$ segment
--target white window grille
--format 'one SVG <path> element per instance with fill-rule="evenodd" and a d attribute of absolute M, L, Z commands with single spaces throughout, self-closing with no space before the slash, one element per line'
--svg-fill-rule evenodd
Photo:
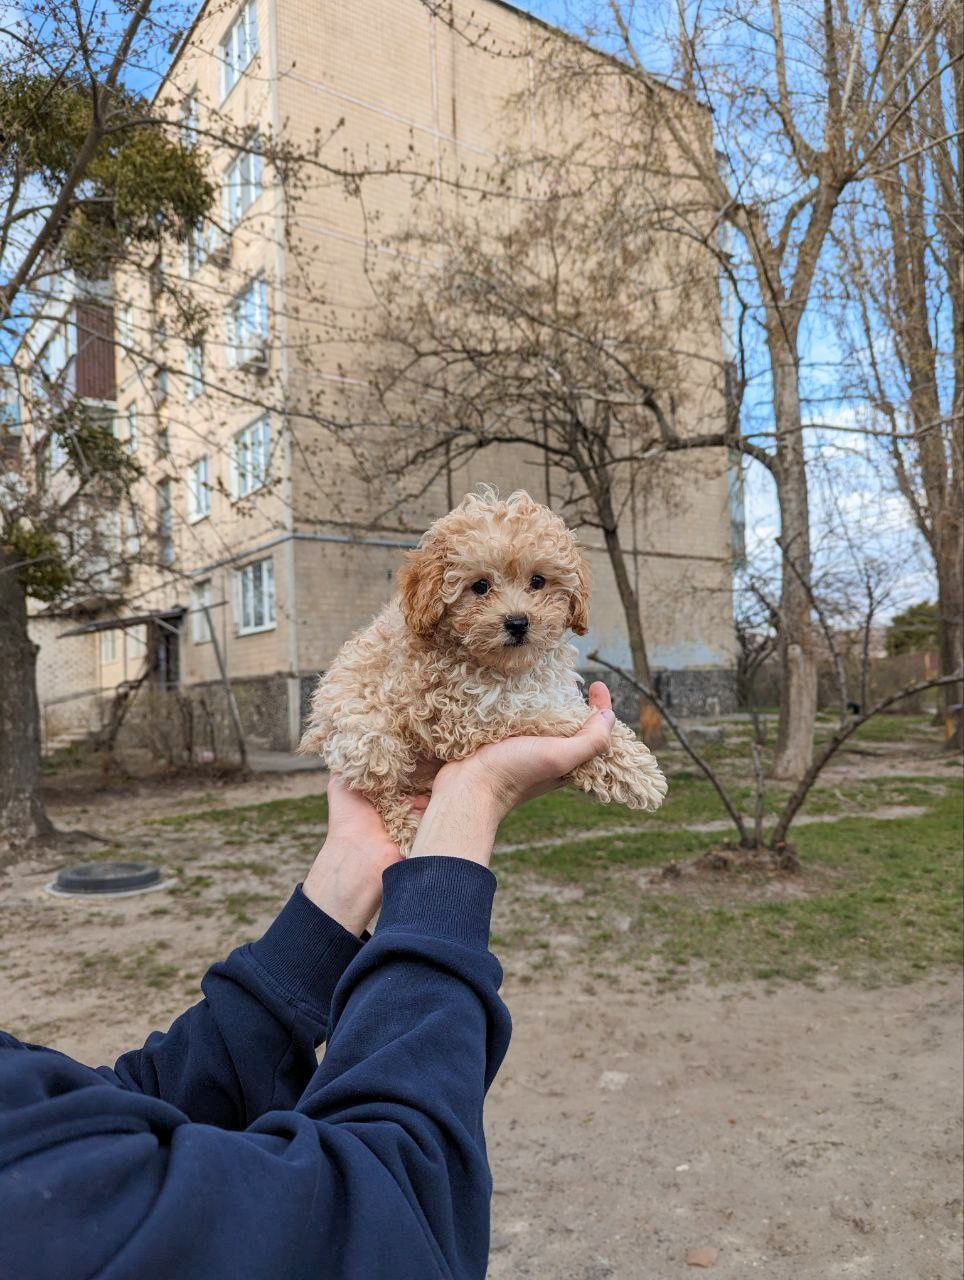
<path fill-rule="evenodd" d="M 132 402 L 127 409 L 127 443 L 128 449 L 132 452 L 137 450 L 139 442 L 139 433 L 138 410 L 136 402 Z"/>
<path fill-rule="evenodd" d="M 125 629 L 125 637 L 126 655 L 129 663 L 132 667 L 146 658 L 147 644 L 146 626 L 142 624 L 137 626 Z"/>
<path fill-rule="evenodd" d="M 108 665 L 117 661 L 118 657 L 117 630 L 112 629 L 100 632 L 100 665 Z"/>
<path fill-rule="evenodd" d="M 238 634 L 245 634 L 272 629 L 275 625 L 275 584 L 273 559 L 269 557 L 245 566 L 235 573 L 235 603 Z"/>
<path fill-rule="evenodd" d="M 120 343 L 125 352 L 129 352 L 134 344 L 134 304 L 129 300 L 123 302 L 117 311 L 117 330 Z"/>
<path fill-rule="evenodd" d="M 234 498 L 242 498 L 264 486 L 269 478 L 271 457 L 271 431 L 269 419 L 265 416 L 239 432 L 231 440 L 231 491 Z"/>
<path fill-rule="evenodd" d="M 186 147 L 194 147 L 197 142 L 197 132 L 199 125 L 199 104 L 198 91 L 195 87 L 183 100 L 181 108 L 181 119 L 180 134 L 182 145 Z"/>
<path fill-rule="evenodd" d="M 250 144 L 252 149 L 239 153 L 226 170 L 222 190 L 222 213 L 225 226 L 231 230 L 238 224 L 247 210 L 262 195 L 262 157 L 260 153 L 261 139 L 256 136 Z"/>
<path fill-rule="evenodd" d="M 187 473 L 187 515 L 189 522 L 194 523 L 211 514 L 211 491 L 209 481 L 209 457 L 203 456 L 189 466 Z"/>
<path fill-rule="evenodd" d="M 261 276 L 250 282 L 229 304 L 226 314 L 226 355 L 229 364 L 233 366 L 249 365 L 263 367 L 267 364 L 268 320 L 266 282 Z"/>
<path fill-rule="evenodd" d="M 210 579 L 193 585 L 191 592 L 191 634 L 193 644 L 199 644 L 209 642 L 211 637 L 204 608 L 210 608 L 212 601 L 212 584 Z"/>
<path fill-rule="evenodd" d="M 258 53 L 258 39 L 256 5 L 255 0 L 248 0 L 231 24 L 220 43 L 221 75 L 221 95 L 224 99 L 233 88 L 252 59 Z"/>
<path fill-rule="evenodd" d="M 204 389 L 204 357 L 202 343 L 190 343 L 186 346 L 185 359 L 186 396 L 188 401 L 192 401 L 202 394 Z"/>
<path fill-rule="evenodd" d="M 173 520 L 171 484 L 170 480 L 162 480 L 158 486 L 158 526 L 159 546 L 161 563 L 166 567 L 170 567 L 174 561 Z"/>
<path fill-rule="evenodd" d="M 191 228 L 188 232 L 183 248 L 184 273 L 187 278 L 193 277 L 207 259 L 214 239 L 214 228 L 206 229 L 202 228 Z"/>

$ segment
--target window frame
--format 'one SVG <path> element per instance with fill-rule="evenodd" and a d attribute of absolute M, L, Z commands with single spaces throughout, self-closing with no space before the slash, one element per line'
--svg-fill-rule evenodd
<path fill-rule="evenodd" d="M 246 0 L 228 26 L 218 45 L 220 65 L 220 89 L 222 102 L 228 97 L 260 50 L 259 45 L 256 0 Z"/>
<path fill-rule="evenodd" d="M 225 169 L 222 184 L 222 219 L 229 233 L 237 227 L 247 212 L 263 193 L 263 158 L 260 150 L 262 142 L 259 134 L 251 140 L 251 147 L 259 150 L 247 149 L 239 151 Z"/>
<path fill-rule="evenodd" d="M 188 402 L 192 402 L 204 394 L 204 345 L 199 342 L 193 343 L 187 342 L 185 346 L 185 397 Z"/>
<path fill-rule="evenodd" d="M 230 488 L 232 501 L 236 502 L 244 499 L 266 487 L 270 479 L 273 445 L 270 415 L 265 413 L 232 435 L 230 443 Z M 250 460 L 255 431 L 259 431 L 259 438 L 256 443 L 260 466 L 258 471 L 253 471 Z"/>
<path fill-rule="evenodd" d="M 261 349 L 264 353 L 263 365 L 266 366 L 270 327 L 267 297 L 267 282 L 263 274 L 257 274 L 230 299 L 225 315 L 225 353 L 228 366 L 235 369 L 253 363 L 256 350 Z M 259 328 L 248 324 L 252 319 Z"/>
<path fill-rule="evenodd" d="M 169 478 L 163 478 L 157 484 L 158 506 L 158 524 L 159 558 L 164 568 L 172 568 L 175 558 L 173 520 L 173 484 Z"/>
<path fill-rule="evenodd" d="M 191 585 L 191 636 L 192 644 L 199 645 L 211 642 L 211 635 L 207 623 L 207 618 L 203 611 L 204 607 L 210 608 L 212 604 L 212 579 L 208 578 Z"/>
<path fill-rule="evenodd" d="M 197 458 L 188 466 L 186 474 L 187 523 L 194 524 L 211 516 L 210 457 L 206 454 Z"/>
<path fill-rule="evenodd" d="M 129 355 L 134 345 L 134 337 L 135 325 L 134 321 L 135 307 L 133 300 L 127 299 L 121 302 L 117 310 L 117 329 L 119 341 L 124 355 Z"/>
<path fill-rule="evenodd" d="M 257 634 L 275 629 L 277 624 L 276 591 L 273 555 L 251 562 L 235 570 L 234 594 L 236 631 L 239 636 Z M 258 576 L 260 584 L 261 607 L 263 620 L 260 624 L 254 623 L 254 581 L 256 568 L 260 570 Z M 245 608 L 246 600 L 245 575 L 250 575 L 251 582 L 249 599 L 252 605 L 250 626 L 245 622 Z"/>
<path fill-rule="evenodd" d="M 117 631 L 114 627 L 100 631 L 99 664 L 101 668 L 116 664 L 119 660 L 119 647 L 117 643 Z M 105 655 L 108 640 L 110 641 L 109 648 L 109 655 Z"/>

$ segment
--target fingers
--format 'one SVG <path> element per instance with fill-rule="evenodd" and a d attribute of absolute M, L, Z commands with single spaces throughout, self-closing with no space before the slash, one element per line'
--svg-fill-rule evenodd
<path fill-rule="evenodd" d="M 588 688 L 588 702 L 591 709 L 597 711 L 612 709 L 611 696 L 607 686 L 601 681 L 594 681 Z"/>
<path fill-rule="evenodd" d="M 615 716 L 610 707 L 605 706 L 590 716 L 580 730 L 570 738 L 557 740 L 556 752 L 557 764 L 560 774 L 570 773 L 575 768 L 607 750 L 610 742 Z M 606 690 L 606 702 L 610 701 Z"/>

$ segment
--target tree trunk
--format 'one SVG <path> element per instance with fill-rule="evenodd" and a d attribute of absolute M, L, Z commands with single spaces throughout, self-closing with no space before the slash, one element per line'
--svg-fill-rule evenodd
<path fill-rule="evenodd" d="M 28 635 L 26 597 L 11 558 L 0 551 L 0 865 L 14 860 L 17 848 L 32 839 L 54 830 L 46 815 L 41 790 L 39 709 L 36 691 L 36 647 Z"/>
<path fill-rule="evenodd" d="M 810 594 L 812 588 L 807 475 L 803 445 L 797 357 L 790 344 L 781 336 L 770 335 L 770 349 L 774 391 L 774 409 L 777 437 L 776 480 L 781 518 L 782 579 L 780 596 L 778 653 L 781 666 L 781 697 L 776 753 L 772 771 L 775 778 L 797 781 L 805 775 L 811 764 L 817 704 L 817 677 Z"/>
<path fill-rule="evenodd" d="M 634 678 L 641 684 L 652 689 L 653 684 L 639 612 L 638 599 L 630 578 L 617 529 L 607 524 L 603 532 L 621 603 L 623 607 L 631 653 Z M 641 695 L 640 700 L 640 729 L 644 742 L 651 748 L 660 747 L 664 741 L 662 719 L 657 709 Z"/>
<path fill-rule="evenodd" d="M 940 675 L 952 675 L 964 665 L 964 549 L 961 544 L 959 518 L 955 513 L 943 538 L 935 539 L 935 558 L 938 582 Z M 939 704 L 944 722 L 949 730 L 946 744 L 948 748 L 960 750 L 964 745 L 964 715 L 960 709 L 964 699 L 964 683 L 959 682 L 941 687 L 939 691 Z M 956 707 L 958 711 L 951 713 L 951 707 Z"/>

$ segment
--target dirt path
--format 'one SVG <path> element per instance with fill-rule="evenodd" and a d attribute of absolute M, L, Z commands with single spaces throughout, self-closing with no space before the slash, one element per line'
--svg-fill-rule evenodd
<path fill-rule="evenodd" d="M 726 1280 L 754 1273 L 772 1280 L 830 1280 L 834 1277 L 865 1277 L 869 1280 L 959 1280 L 961 1273 L 961 986 L 957 979 L 879 991 L 784 989 L 768 995 L 761 985 L 726 989 L 693 988 L 668 996 L 529 987 L 505 992 L 515 1023 L 513 1046 L 489 1101 L 488 1128 L 496 1191 L 490 1280 L 662 1280 L 702 1274 L 684 1261 L 689 1248 L 719 1250 L 710 1274 Z"/>

